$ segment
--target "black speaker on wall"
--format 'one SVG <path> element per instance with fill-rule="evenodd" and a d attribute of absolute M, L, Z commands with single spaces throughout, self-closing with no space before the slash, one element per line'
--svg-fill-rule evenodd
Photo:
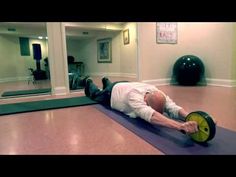
<path fill-rule="evenodd" d="M 41 49 L 41 45 L 39 44 L 32 44 L 33 48 L 33 52 L 34 58 L 36 61 L 36 65 L 37 71 L 40 71 L 41 69 L 40 61 L 42 58 Z"/>
<path fill-rule="evenodd" d="M 33 45 L 33 49 L 34 59 L 37 60 L 41 60 L 42 58 L 41 49 L 41 45 L 39 44 L 31 44 Z"/>

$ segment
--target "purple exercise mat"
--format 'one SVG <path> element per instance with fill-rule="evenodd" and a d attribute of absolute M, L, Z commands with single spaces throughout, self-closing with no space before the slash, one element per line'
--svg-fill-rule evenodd
<path fill-rule="evenodd" d="M 120 112 L 110 109 L 98 104 L 99 105 L 94 105 L 94 107 L 125 127 L 161 151 L 166 154 L 171 155 L 236 155 L 236 132 L 220 127 L 216 126 L 216 133 L 215 137 L 204 145 L 199 144 L 194 142 L 189 136 L 185 135 L 178 131 L 171 129 L 159 126 L 153 125 L 141 119 L 136 119 L 130 118 L 124 114 Z"/>

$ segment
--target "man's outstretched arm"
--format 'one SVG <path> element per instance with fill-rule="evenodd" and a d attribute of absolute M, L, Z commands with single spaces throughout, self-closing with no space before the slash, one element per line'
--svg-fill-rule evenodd
<path fill-rule="evenodd" d="M 188 112 L 183 108 L 181 108 L 178 113 L 179 117 L 179 119 L 183 120 L 184 122 L 186 118 L 189 113 L 190 112 Z"/>
<path fill-rule="evenodd" d="M 198 131 L 198 127 L 197 122 L 193 121 L 183 122 L 176 121 L 172 119 L 170 119 L 166 117 L 162 114 L 159 113 L 155 111 L 152 116 L 150 120 L 150 123 L 159 125 L 170 128 L 178 130 L 183 130 L 187 133 L 194 133 Z M 184 111 L 183 110 L 181 114 L 185 115 L 187 113 Z"/>

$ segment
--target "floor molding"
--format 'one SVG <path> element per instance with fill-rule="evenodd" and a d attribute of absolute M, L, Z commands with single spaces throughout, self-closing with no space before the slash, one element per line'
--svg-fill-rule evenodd
<path fill-rule="evenodd" d="M 230 87 L 236 87 L 236 80 L 232 80 L 220 79 L 216 79 L 206 78 L 207 85 L 217 86 Z"/>
<path fill-rule="evenodd" d="M 202 84 L 205 85 L 215 86 L 230 87 L 236 87 L 236 80 L 232 80 L 220 79 L 214 79 L 206 78 L 206 84 Z M 171 83 L 173 84 L 171 80 L 171 78 L 168 78 L 164 79 L 160 79 L 146 80 L 142 80 L 142 82 L 147 83 L 154 85 L 170 85 Z"/>
<path fill-rule="evenodd" d="M 66 87 L 55 87 L 54 91 L 54 95 L 66 95 L 67 94 L 67 90 Z"/>
<path fill-rule="evenodd" d="M 165 79 L 161 79 L 149 80 L 142 80 L 142 82 L 154 85 L 170 85 L 171 79 L 169 78 Z"/>
<path fill-rule="evenodd" d="M 136 74 L 130 73 L 86 73 L 86 75 L 93 76 L 100 76 L 115 77 L 125 77 L 132 78 L 136 78 Z"/>

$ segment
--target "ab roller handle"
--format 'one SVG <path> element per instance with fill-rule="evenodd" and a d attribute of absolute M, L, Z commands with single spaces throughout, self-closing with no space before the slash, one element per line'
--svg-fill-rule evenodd
<path fill-rule="evenodd" d="M 215 124 L 213 120 L 206 112 L 200 111 L 194 111 L 196 112 L 192 112 L 186 116 L 186 121 L 196 121 L 198 125 L 198 131 L 194 133 L 188 135 L 193 139 L 193 140 L 199 143 L 206 143 L 206 142 L 211 140 L 214 138 L 216 131 L 216 129 Z M 180 131 L 185 134 L 187 133 L 183 130 Z"/>

